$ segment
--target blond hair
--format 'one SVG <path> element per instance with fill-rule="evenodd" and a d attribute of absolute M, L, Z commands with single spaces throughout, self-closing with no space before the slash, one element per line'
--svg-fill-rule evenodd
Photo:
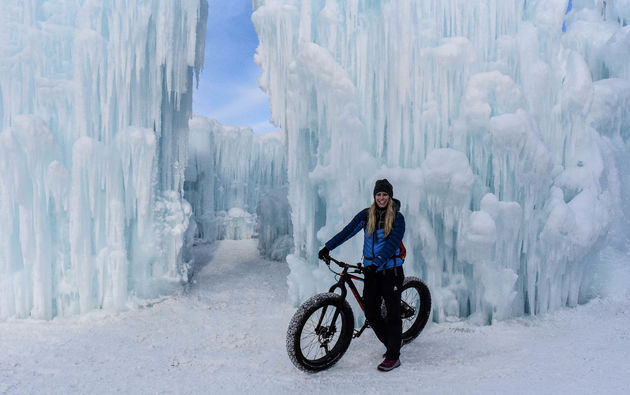
<path fill-rule="evenodd" d="M 392 199 L 391 196 L 385 209 L 386 210 L 384 228 L 384 238 L 388 236 L 392 230 L 393 224 L 395 217 L 395 213 Z M 370 235 L 376 230 L 377 222 L 377 218 L 376 214 L 377 206 L 375 200 L 371 205 L 368 212 L 368 221 L 367 225 L 368 235 Z"/>

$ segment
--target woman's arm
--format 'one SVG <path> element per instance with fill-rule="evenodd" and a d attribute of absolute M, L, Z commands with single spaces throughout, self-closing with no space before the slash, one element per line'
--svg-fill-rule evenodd
<path fill-rule="evenodd" d="M 348 225 L 347 225 L 337 234 L 327 242 L 325 243 L 325 247 L 332 250 L 342 244 L 353 236 L 365 227 L 367 216 L 368 209 L 366 208 L 357 214 Z"/>

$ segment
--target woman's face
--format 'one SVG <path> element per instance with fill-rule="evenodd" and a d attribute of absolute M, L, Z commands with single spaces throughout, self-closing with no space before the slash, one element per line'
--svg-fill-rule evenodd
<path fill-rule="evenodd" d="M 378 207 L 380 208 L 384 208 L 386 207 L 388 203 L 390 198 L 388 194 L 385 192 L 378 192 L 375 196 L 375 200 Z"/>

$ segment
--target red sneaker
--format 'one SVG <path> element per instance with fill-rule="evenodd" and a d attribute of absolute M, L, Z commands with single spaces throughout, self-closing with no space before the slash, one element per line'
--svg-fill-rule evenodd
<path fill-rule="evenodd" d="M 378 364 L 378 369 L 382 371 L 389 371 L 394 369 L 400 366 L 400 361 L 398 360 L 393 360 L 385 359 L 379 366 Z"/>

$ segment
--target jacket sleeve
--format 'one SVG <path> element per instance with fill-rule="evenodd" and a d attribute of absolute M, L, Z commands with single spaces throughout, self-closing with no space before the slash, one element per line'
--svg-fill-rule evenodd
<path fill-rule="evenodd" d="M 327 248 L 331 251 L 352 237 L 362 229 L 365 227 L 368 209 L 366 208 L 360 212 L 353 218 L 349 224 L 345 226 L 342 230 L 327 242 L 325 244 L 326 248 Z"/>
<path fill-rule="evenodd" d="M 405 232 L 405 220 L 403 215 L 399 212 L 398 212 L 395 219 L 392 230 L 386 239 L 386 241 L 383 247 L 373 261 L 377 268 L 381 268 L 388 260 L 394 256 L 401 242 Z"/>

